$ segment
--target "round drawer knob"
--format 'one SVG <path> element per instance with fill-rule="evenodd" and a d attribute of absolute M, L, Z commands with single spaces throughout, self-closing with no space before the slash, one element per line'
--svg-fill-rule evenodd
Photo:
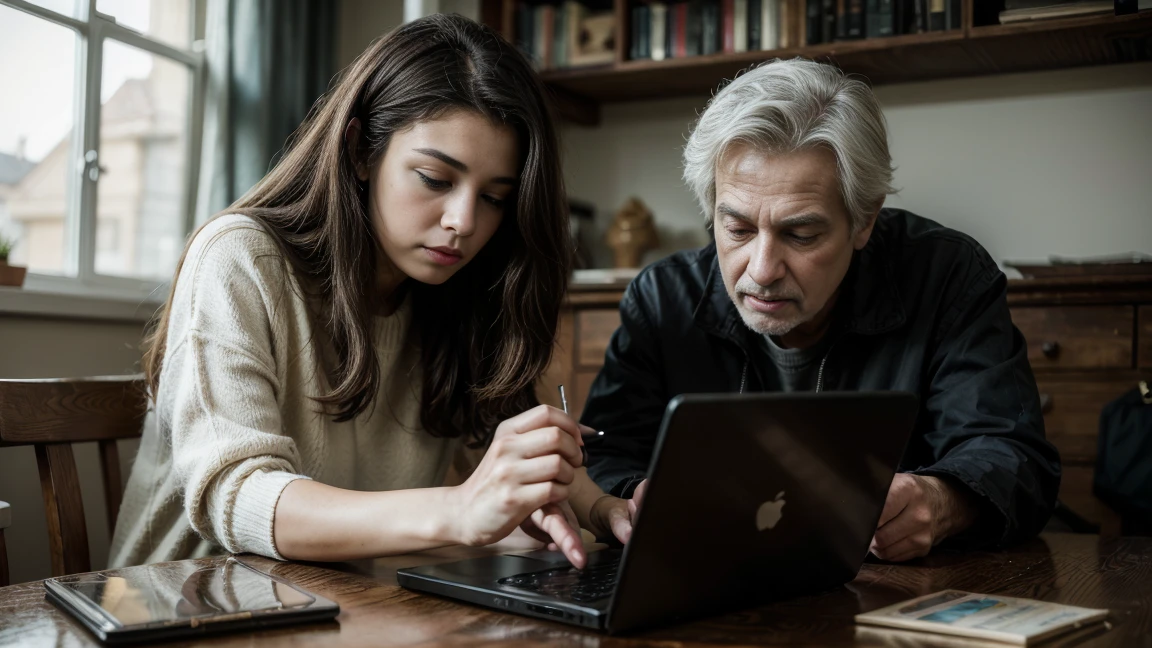
<path fill-rule="evenodd" d="M 1060 352 L 1060 346 L 1058 342 L 1054 341 L 1047 341 L 1042 344 L 1041 349 L 1044 356 L 1049 359 L 1056 359 Z"/>

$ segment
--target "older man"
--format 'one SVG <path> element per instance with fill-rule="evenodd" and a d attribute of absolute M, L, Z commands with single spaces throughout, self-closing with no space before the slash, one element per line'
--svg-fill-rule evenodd
<path fill-rule="evenodd" d="M 892 167 L 881 108 L 869 87 L 828 65 L 797 60 L 772 62 L 747 72 L 720 91 L 700 118 L 685 149 L 685 179 L 696 194 L 716 240 L 702 249 L 680 253 L 648 267 L 629 287 L 620 306 L 622 324 L 612 338 L 602 370 L 591 389 L 581 422 L 608 433 L 590 451 L 589 475 L 601 488 L 574 484 L 572 503 L 580 522 L 597 533 L 627 541 L 665 405 L 676 394 L 699 392 L 902 390 L 919 394 L 922 408 L 899 474 L 894 479 L 870 549 L 878 557 L 899 562 L 923 555 L 945 538 L 970 546 L 1008 543 L 1033 536 L 1042 528 L 1054 507 L 1060 476 L 1059 454 L 1045 439 L 1037 390 L 1022 337 L 1011 322 L 1005 296 L 1005 277 L 982 247 L 968 236 L 902 210 L 881 208 L 891 189 Z"/>

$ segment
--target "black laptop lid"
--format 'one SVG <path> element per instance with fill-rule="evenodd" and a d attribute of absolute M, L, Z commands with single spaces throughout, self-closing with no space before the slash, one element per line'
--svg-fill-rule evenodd
<path fill-rule="evenodd" d="M 865 557 L 894 473 L 914 424 L 919 399 L 904 392 L 821 393 L 684 395 L 673 400 L 666 413 L 649 470 L 650 486 L 626 553 L 610 613 L 609 630 L 620 631 L 684 616 L 697 616 L 710 610 L 832 587 L 854 579 Z"/>

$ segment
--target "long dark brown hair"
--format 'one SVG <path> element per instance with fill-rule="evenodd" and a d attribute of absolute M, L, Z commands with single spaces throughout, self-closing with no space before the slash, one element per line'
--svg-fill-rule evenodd
<path fill-rule="evenodd" d="M 526 59 L 493 30 L 457 15 L 434 15 L 402 26 L 370 45 L 314 107 L 271 172 L 225 212 L 252 216 L 274 237 L 302 283 L 314 287 L 324 307 L 316 322 L 331 338 L 337 361 L 329 392 L 315 398 L 336 421 L 350 420 L 370 407 L 379 387 L 380 370 L 373 342 L 373 315 L 381 300 L 374 292 L 378 256 L 383 254 L 375 240 L 363 189 L 345 141 L 345 131 L 352 118 L 361 121 L 363 147 L 359 151 L 370 163 L 383 156 L 392 134 L 418 121 L 434 119 L 453 109 L 469 109 L 517 132 L 521 159 L 519 184 L 498 231 L 469 264 L 440 286 L 409 281 L 415 329 L 420 333 L 423 375 L 421 425 L 434 436 L 467 436 L 475 442 L 486 442 L 499 421 L 538 404 L 532 388 L 551 358 L 558 313 L 573 260 L 557 138 L 545 92 Z M 165 348 L 173 289 L 145 343 L 144 368 L 151 393 L 156 394 Z"/>

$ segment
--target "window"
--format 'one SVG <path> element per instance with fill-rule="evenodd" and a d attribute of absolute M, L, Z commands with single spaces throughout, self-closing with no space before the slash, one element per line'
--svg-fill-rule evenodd
<path fill-rule="evenodd" d="M 0 171 L 0 233 L 17 239 L 9 262 L 30 268 L 26 288 L 136 297 L 147 295 L 170 278 L 190 227 L 199 147 L 197 139 L 203 56 L 193 45 L 195 0 L 0 0 Z"/>

